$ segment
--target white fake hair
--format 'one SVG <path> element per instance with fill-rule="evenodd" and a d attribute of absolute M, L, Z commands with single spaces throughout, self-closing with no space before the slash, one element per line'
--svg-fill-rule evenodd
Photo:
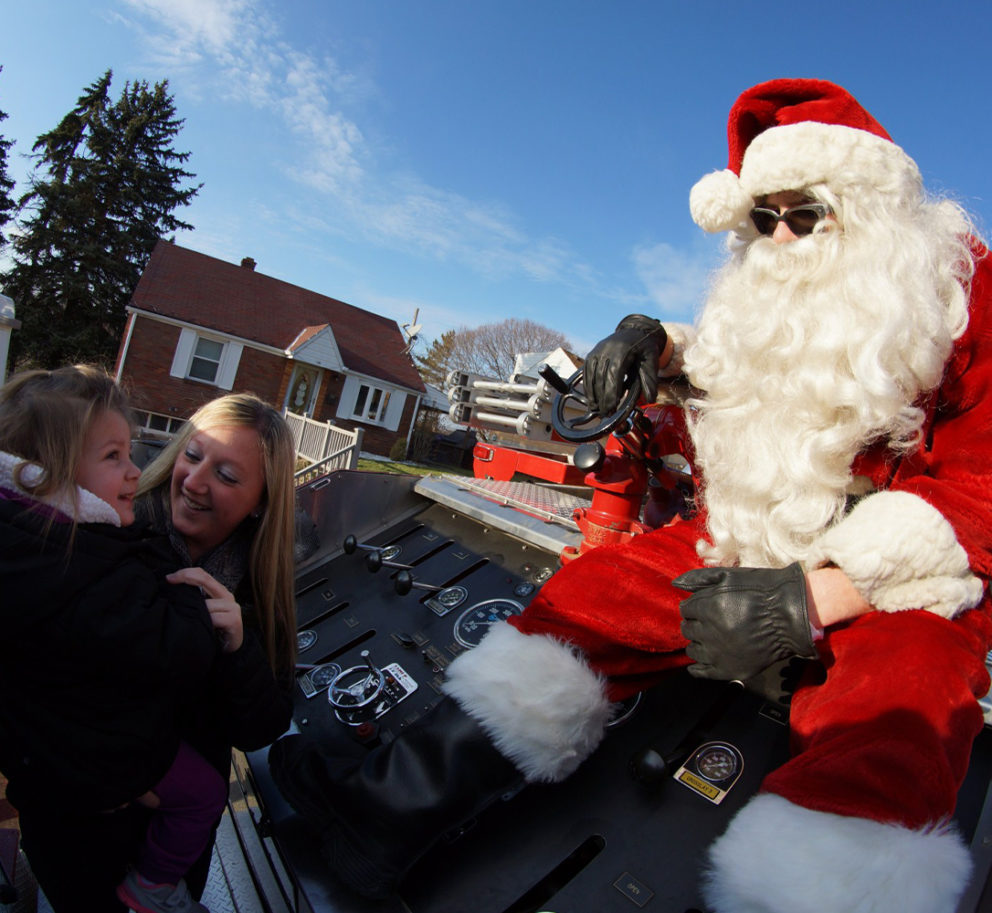
<path fill-rule="evenodd" d="M 939 384 L 954 341 L 966 330 L 969 286 L 974 267 L 969 240 L 973 228 L 963 210 L 951 201 L 908 201 L 864 188 L 852 199 L 836 197 L 822 184 L 806 192 L 833 207 L 837 222 L 823 222 L 813 234 L 781 246 L 744 228 L 731 242 L 732 258 L 717 275 L 700 320 L 698 337 L 685 353 L 685 371 L 700 395 L 689 400 L 689 417 L 711 542 L 698 544 L 706 563 L 780 566 L 805 559 L 812 542 L 842 516 L 852 479 L 851 464 L 857 453 L 870 443 L 883 440 L 896 452 L 916 445 L 924 416 L 919 397 Z"/>

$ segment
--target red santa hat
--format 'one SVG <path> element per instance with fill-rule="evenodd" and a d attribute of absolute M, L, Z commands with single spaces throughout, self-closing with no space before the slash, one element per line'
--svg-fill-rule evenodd
<path fill-rule="evenodd" d="M 730 111 L 728 126 L 729 163 L 726 169 L 708 174 L 695 185 L 690 196 L 690 210 L 696 223 L 709 232 L 727 231 L 744 225 L 757 197 L 781 191 L 798 190 L 823 183 L 840 195 L 869 188 L 910 200 L 920 194 L 921 182 L 918 168 L 878 122 L 844 89 L 827 81 L 808 79 L 779 79 L 756 85 L 742 93 Z"/>

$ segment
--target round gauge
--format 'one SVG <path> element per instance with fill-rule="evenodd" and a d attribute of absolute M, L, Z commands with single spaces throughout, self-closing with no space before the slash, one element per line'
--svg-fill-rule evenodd
<path fill-rule="evenodd" d="M 298 652 L 303 652 L 313 646 L 318 639 L 316 631 L 312 630 L 303 630 L 298 632 L 297 639 L 297 648 Z"/>
<path fill-rule="evenodd" d="M 616 728 L 629 720 L 635 712 L 641 701 L 642 693 L 638 693 L 613 705 L 614 711 L 612 718 L 606 725 L 607 729 Z"/>
<path fill-rule="evenodd" d="M 333 679 L 340 675 L 341 671 L 341 667 L 335 663 L 328 663 L 317 667 L 311 671 L 310 676 L 311 683 L 317 688 L 321 688 L 328 687 Z"/>
<path fill-rule="evenodd" d="M 447 609 L 453 609 L 466 599 L 468 594 L 467 590 L 463 586 L 454 585 L 446 588 L 438 592 L 435 598 L 439 603 Z"/>
<path fill-rule="evenodd" d="M 504 598 L 493 598 L 479 603 L 465 610 L 454 623 L 454 635 L 457 642 L 464 647 L 472 648 L 478 645 L 491 626 L 523 611 L 523 606 L 516 601 Z"/>
<path fill-rule="evenodd" d="M 702 751 L 696 759 L 696 765 L 700 775 L 711 781 L 717 781 L 729 779 L 737 773 L 738 763 L 735 753 L 727 747 L 719 745 L 715 745 Z"/>
<path fill-rule="evenodd" d="M 402 550 L 400 546 L 396 545 L 391 545 L 381 549 L 380 554 L 382 560 L 392 560 L 399 556 Z"/>

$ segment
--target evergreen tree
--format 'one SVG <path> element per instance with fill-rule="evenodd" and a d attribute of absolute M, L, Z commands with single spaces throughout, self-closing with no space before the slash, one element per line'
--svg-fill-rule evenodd
<path fill-rule="evenodd" d="M 424 382 L 443 389 L 447 386 L 446 378 L 450 371 L 459 368 L 454 362 L 454 347 L 456 330 L 449 330 L 433 341 L 424 356 L 415 355 L 414 359 L 418 370 Z"/>
<path fill-rule="evenodd" d="M 7 168 L 8 152 L 13 145 L 13 140 L 6 139 L 0 133 L 0 252 L 5 247 L 8 241 L 4 232 L 4 227 L 11 219 L 16 208 L 16 204 L 11 196 L 14 186 L 13 180 L 8 177 Z M 0 123 L 8 117 L 4 111 L 0 111 Z M 4 69 L 0 66 L 0 72 Z"/>
<path fill-rule="evenodd" d="M 116 102 L 109 97 L 112 74 L 109 70 L 81 94 L 76 105 L 53 130 L 39 137 L 33 147 L 36 163 L 28 191 L 17 204 L 21 233 L 13 240 L 14 264 L 2 280 L 5 293 L 13 298 L 23 325 L 12 341 L 16 365 L 50 367 L 81 360 L 113 364 L 125 323 L 125 308 L 157 239 L 163 234 L 191 226 L 175 217 L 174 210 L 190 203 L 200 187 L 182 186 L 193 175 L 182 168 L 190 154 L 176 152 L 172 144 L 182 125 L 164 80 L 150 88 L 147 82 L 127 83 Z"/>

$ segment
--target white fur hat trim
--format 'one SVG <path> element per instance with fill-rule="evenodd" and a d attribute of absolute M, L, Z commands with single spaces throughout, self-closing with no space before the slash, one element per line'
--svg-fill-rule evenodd
<path fill-rule="evenodd" d="M 957 832 L 948 824 L 916 830 L 866 819 L 812 811 L 771 793 L 756 796 L 734 817 L 725 833 L 710 848 L 710 867 L 705 879 L 704 892 L 708 907 L 716 913 L 823 913 L 827 911 L 857 911 L 861 913 L 951 913 L 967 885 L 972 859 Z"/>
<path fill-rule="evenodd" d="M 524 635 L 506 622 L 495 625 L 479 646 L 456 658 L 448 668 L 443 690 L 481 725 L 502 755 L 511 761 L 529 782 L 557 782 L 568 776 L 600 744 L 611 710 L 603 681 L 568 644 L 543 635 Z"/>
<path fill-rule="evenodd" d="M 758 135 L 747 148 L 742 162 L 740 178 L 743 189 L 751 198 L 786 190 L 799 190 L 821 182 L 840 194 L 855 192 L 860 188 L 873 188 L 879 192 L 909 199 L 920 193 L 921 179 L 916 163 L 895 143 L 858 128 L 808 121 L 771 128 Z"/>
<path fill-rule="evenodd" d="M 924 609 L 948 618 L 977 605 L 982 598 L 983 584 L 970 570 L 968 556 L 947 519 L 930 504 L 918 496 L 903 491 L 884 491 L 866 497 L 842 520 L 815 542 L 808 558 L 810 568 L 832 563 L 842 569 L 865 599 L 878 610 L 890 612 L 912 609 Z"/>

